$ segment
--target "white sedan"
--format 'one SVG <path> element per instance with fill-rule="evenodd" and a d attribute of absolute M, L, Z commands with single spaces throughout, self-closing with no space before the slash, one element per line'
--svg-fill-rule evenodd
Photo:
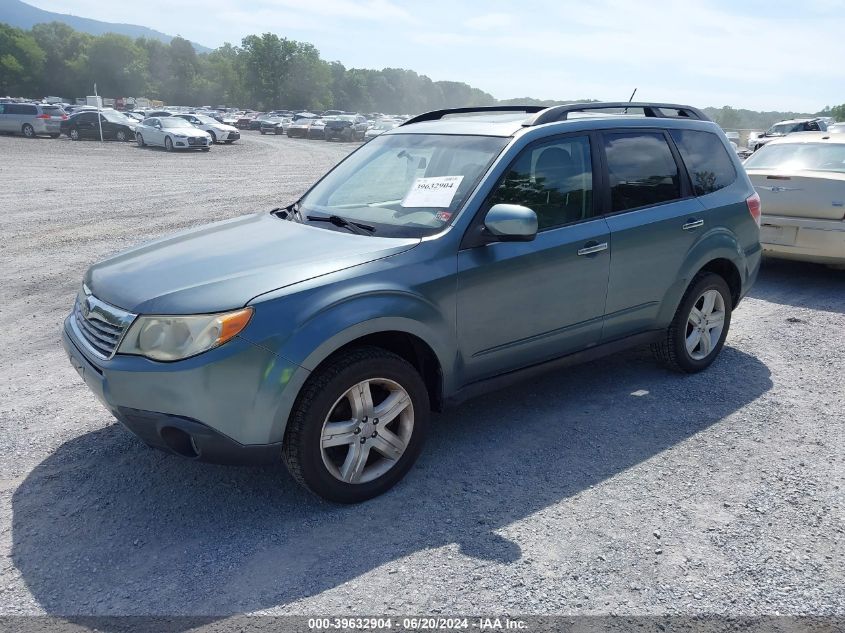
<path fill-rule="evenodd" d="M 221 141 L 230 144 L 236 140 L 240 139 L 240 133 L 234 126 L 222 123 L 210 117 L 199 114 L 179 114 L 174 116 L 184 119 L 198 128 L 208 133 L 212 139 L 212 144 Z"/>
<path fill-rule="evenodd" d="M 762 209 L 760 240 L 765 254 L 773 257 L 823 263 L 839 268 L 845 266 L 845 136 L 826 132 L 794 133 L 771 141 L 752 155 L 744 164 L 750 178 L 761 199 Z"/>
<path fill-rule="evenodd" d="M 165 117 L 156 117 L 145 119 L 136 129 L 135 135 L 138 146 L 143 147 L 147 145 L 156 146 L 163 146 L 168 152 L 177 149 L 200 149 L 204 151 L 209 151 L 212 144 L 211 136 L 206 132 L 197 128 L 189 122 L 179 117 L 169 116 Z"/>

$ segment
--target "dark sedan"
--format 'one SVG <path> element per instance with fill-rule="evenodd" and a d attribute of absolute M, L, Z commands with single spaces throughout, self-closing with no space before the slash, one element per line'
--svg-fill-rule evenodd
<path fill-rule="evenodd" d="M 324 129 L 324 136 L 325 140 L 338 139 L 344 141 L 363 140 L 367 129 L 367 121 L 365 117 L 358 115 L 341 115 L 330 118 L 326 121 Z"/>
<path fill-rule="evenodd" d="M 97 111 L 84 110 L 73 114 L 67 120 L 63 120 L 60 125 L 60 132 L 65 134 L 73 140 L 90 139 L 100 140 L 100 127 L 102 127 L 102 135 L 103 139 L 122 141 L 134 140 L 137 122 L 114 110 L 103 110 L 99 113 L 100 123 L 98 123 L 98 115 Z"/>

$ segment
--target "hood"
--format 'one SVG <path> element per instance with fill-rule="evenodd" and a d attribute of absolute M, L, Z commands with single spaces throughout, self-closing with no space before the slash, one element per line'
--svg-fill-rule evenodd
<path fill-rule="evenodd" d="M 208 133 L 198 128 L 189 128 L 173 128 L 165 129 L 164 131 L 172 134 L 177 136 L 196 137 L 207 137 Z"/>
<path fill-rule="evenodd" d="M 212 125 L 209 123 L 209 127 L 219 130 L 229 132 L 234 132 L 238 131 L 236 127 L 227 124 L 221 123 L 216 123 Z"/>
<path fill-rule="evenodd" d="M 359 235 L 287 221 L 265 212 L 207 225 L 148 243 L 124 252 L 91 267 L 85 275 L 85 283 L 97 298 L 137 314 L 189 314 L 218 312 L 242 307 L 257 295 L 408 250 L 421 242 L 416 238 L 383 238 Z"/>

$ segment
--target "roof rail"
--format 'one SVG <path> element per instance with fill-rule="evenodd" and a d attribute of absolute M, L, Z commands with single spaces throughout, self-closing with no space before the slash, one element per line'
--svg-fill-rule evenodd
<path fill-rule="evenodd" d="M 690 106 L 674 104 L 642 102 L 589 102 L 568 104 L 546 108 L 525 122 L 523 126 L 532 126 L 566 120 L 571 112 L 583 112 L 591 110 L 616 109 L 642 109 L 645 117 L 664 118 L 685 118 L 711 121 L 701 110 Z M 674 112 L 664 112 L 664 110 Z"/>
<path fill-rule="evenodd" d="M 508 112 L 523 112 L 527 114 L 531 114 L 540 112 L 548 108 L 541 106 L 535 106 L 531 105 L 521 106 L 504 105 L 506 106 L 485 106 L 454 108 L 437 110 L 418 115 L 402 123 L 403 127 L 405 125 L 427 121 L 439 120 L 448 115 L 457 114 L 487 113 Z"/>

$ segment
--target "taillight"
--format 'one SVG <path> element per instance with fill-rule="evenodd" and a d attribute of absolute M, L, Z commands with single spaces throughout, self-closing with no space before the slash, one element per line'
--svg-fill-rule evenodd
<path fill-rule="evenodd" d="M 64 114 L 62 115 L 61 116 L 61 120 L 68 120 L 68 116 Z"/>
<path fill-rule="evenodd" d="M 749 196 L 746 200 L 749 212 L 758 226 L 761 224 L 761 200 L 759 194 L 755 192 L 753 195 Z"/>
<path fill-rule="evenodd" d="M 37 115 L 36 119 L 49 119 L 52 117 L 48 114 L 40 114 L 42 115 Z"/>

